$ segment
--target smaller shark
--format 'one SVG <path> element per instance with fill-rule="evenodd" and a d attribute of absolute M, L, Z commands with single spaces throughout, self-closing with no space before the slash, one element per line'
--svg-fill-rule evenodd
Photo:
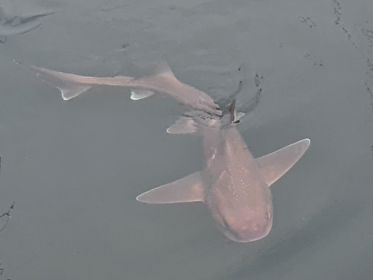
<path fill-rule="evenodd" d="M 150 190 L 137 196 L 138 201 L 150 204 L 161 204 L 195 202 L 202 202 L 206 204 L 219 228 L 230 240 L 238 242 L 250 242 L 261 239 L 268 235 L 272 227 L 273 215 L 272 199 L 270 186 L 285 174 L 302 156 L 310 145 L 310 139 L 303 139 L 264 156 L 255 159 L 246 145 L 234 122 L 235 118 L 234 101 L 228 111 L 221 119 L 202 112 L 194 112 L 180 118 L 166 131 L 171 134 L 190 133 L 202 134 L 206 162 L 204 170 L 193 173 L 183 178 Z"/>
<path fill-rule="evenodd" d="M 26 33 L 34 29 L 38 28 L 41 24 L 40 19 L 44 17 L 49 15 L 54 14 L 54 11 L 45 12 L 37 14 L 25 16 L 18 16 L 10 15 L 6 14 L 0 6 L 0 43 L 4 43 L 6 41 L 7 37 L 13 35 Z"/>
<path fill-rule="evenodd" d="M 130 99 L 135 101 L 149 97 L 157 93 L 172 97 L 180 103 L 190 108 L 203 111 L 215 115 L 220 116 L 221 112 L 220 108 L 209 95 L 202 91 L 184 83 L 178 80 L 166 63 L 157 66 L 153 75 L 137 78 L 127 76 L 99 77 L 86 76 L 56 71 L 40 67 L 30 66 L 31 69 L 36 72 L 37 76 L 42 80 L 51 85 L 59 89 L 64 100 L 69 100 L 82 94 L 94 86 L 117 86 L 130 89 Z"/>

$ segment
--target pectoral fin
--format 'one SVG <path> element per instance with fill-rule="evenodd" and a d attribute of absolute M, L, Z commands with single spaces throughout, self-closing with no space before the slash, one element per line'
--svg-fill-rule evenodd
<path fill-rule="evenodd" d="M 176 203 L 195 202 L 199 202 L 204 201 L 204 189 L 202 180 L 200 172 L 195 172 L 183 178 L 150 190 L 139 195 L 136 199 L 141 202 L 151 204 L 169 204 Z"/>
<path fill-rule="evenodd" d="M 302 156 L 308 148 L 310 144 L 310 139 L 304 139 L 299 141 L 282 148 L 276 151 L 256 159 L 261 171 L 262 176 L 268 185 L 270 186 L 285 174 Z"/>

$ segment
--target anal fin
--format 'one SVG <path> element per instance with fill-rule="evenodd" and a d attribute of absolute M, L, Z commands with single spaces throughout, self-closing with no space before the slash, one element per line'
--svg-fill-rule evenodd
<path fill-rule="evenodd" d="M 195 172 L 183 178 L 177 180 L 173 182 L 155 188 L 143 193 L 136 197 L 136 200 L 144 203 L 153 204 L 167 204 L 178 203 L 195 202 L 199 202 L 204 201 L 204 187 L 201 176 L 201 172 Z"/>

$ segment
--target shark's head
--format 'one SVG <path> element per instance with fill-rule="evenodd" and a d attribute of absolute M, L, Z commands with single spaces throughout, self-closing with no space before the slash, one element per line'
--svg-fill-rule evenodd
<path fill-rule="evenodd" d="M 272 203 L 271 194 L 268 188 L 264 189 L 264 193 L 258 195 L 263 198 L 255 201 L 242 197 L 234 197 L 235 195 L 229 198 L 230 194 L 221 192 L 210 194 L 206 202 L 211 211 L 212 215 L 217 223 L 219 228 L 225 236 L 234 241 L 239 242 L 252 242 L 263 238 L 268 235 L 272 227 L 273 220 Z"/>
<path fill-rule="evenodd" d="M 242 243 L 255 241 L 263 238 L 268 235 L 272 227 L 272 210 L 271 206 L 266 209 L 251 209 L 247 207 L 241 209 L 237 209 L 234 211 L 228 211 L 225 208 L 223 212 L 215 212 L 214 217 L 217 222 L 220 229 L 226 237 L 236 242 L 242 242 Z"/>
<path fill-rule="evenodd" d="M 224 232 L 227 237 L 237 242 L 250 242 L 258 240 L 263 238 L 267 236 L 271 230 L 272 226 L 272 211 L 268 210 L 261 213 L 257 213 L 253 214 L 252 212 L 242 213 L 248 215 L 244 219 L 235 221 L 234 220 L 229 222 L 228 227 Z"/>

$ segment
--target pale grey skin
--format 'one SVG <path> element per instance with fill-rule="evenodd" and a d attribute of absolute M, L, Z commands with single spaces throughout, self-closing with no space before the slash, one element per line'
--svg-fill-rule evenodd
<path fill-rule="evenodd" d="M 31 69 L 35 71 L 39 78 L 59 89 L 64 100 L 69 100 L 80 95 L 88 90 L 93 86 L 117 86 L 131 89 L 131 100 L 139 100 L 151 96 L 156 92 L 172 97 L 182 104 L 190 108 L 204 111 L 216 115 L 222 115 L 219 107 L 209 95 L 202 91 L 184 83 L 178 80 L 169 68 L 167 64 L 160 66 L 154 75 L 139 78 L 135 78 L 126 76 L 104 77 L 92 77 L 60 72 L 31 65 Z"/>
<path fill-rule="evenodd" d="M 206 127 L 206 119 L 188 118 L 178 121 L 168 129 L 168 133 L 184 133 L 182 128 L 191 133 L 202 133 L 204 152 L 206 163 L 204 171 L 197 172 L 171 183 L 153 189 L 138 196 L 137 200 L 145 203 L 156 204 L 191 202 L 204 202 L 208 207 L 219 228 L 230 240 L 238 242 L 251 242 L 266 237 L 272 228 L 273 216 L 272 198 L 270 186 L 284 174 L 299 160 L 310 145 L 310 139 L 304 139 L 265 156 L 255 159 L 250 152 L 235 124 L 226 124 L 226 115 L 223 119 L 213 118 L 207 119 L 208 123 Z M 233 119 L 229 116 L 229 120 Z"/>

